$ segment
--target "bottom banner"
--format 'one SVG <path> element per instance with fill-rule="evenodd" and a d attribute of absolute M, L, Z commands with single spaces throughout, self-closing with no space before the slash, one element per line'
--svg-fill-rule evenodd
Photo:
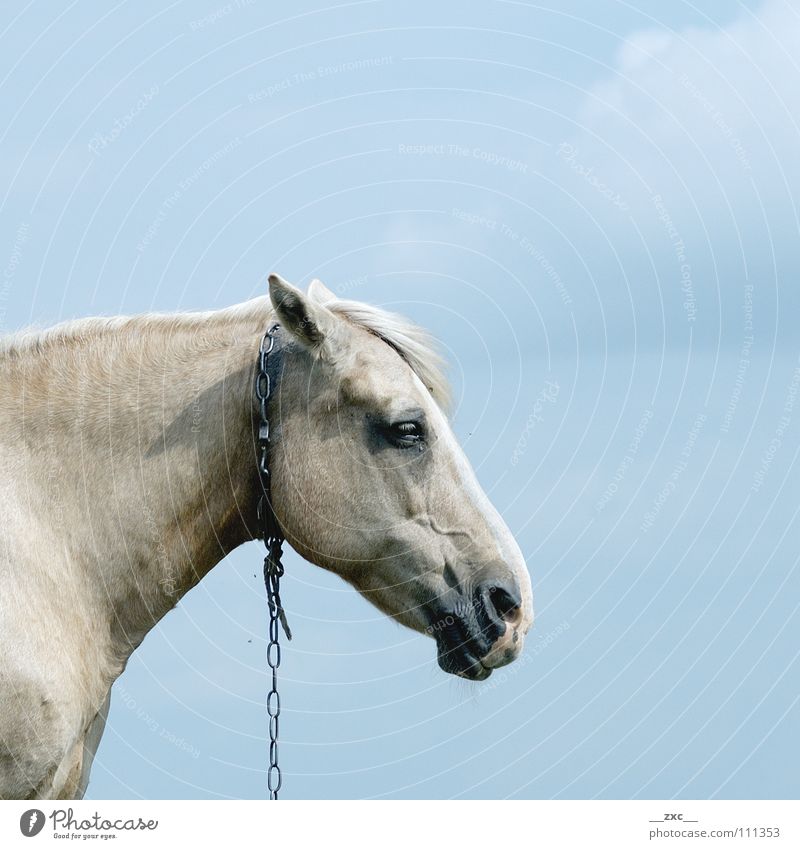
<path fill-rule="evenodd" d="M 347 843 L 348 847 L 373 846 L 408 849 L 416 844 L 430 846 L 486 847 L 494 843 L 551 849 L 595 847 L 696 846 L 731 846 L 800 847 L 800 805 L 794 801 L 385 801 L 374 802 L 308 801 L 255 802 L 251 801 L 140 801 L 0 802 L 0 846 L 33 846 L 41 842 L 111 841 L 118 846 L 173 847 L 194 840 L 205 846 L 211 840 L 236 841 L 228 845 L 281 844 L 288 847 Z"/>

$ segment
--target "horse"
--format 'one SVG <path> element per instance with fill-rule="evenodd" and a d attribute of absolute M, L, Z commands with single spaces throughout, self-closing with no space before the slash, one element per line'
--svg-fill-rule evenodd
<path fill-rule="evenodd" d="M 271 501 L 283 537 L 304 559 L 339 575 L 388 616 L 435 640 L 440 668 L 476 682 L 518 657 L 533 619 L 531 582 L 519 545 L 481 487 L 448 422 L 449 391 L 442 360 L 429 334 L 403 317 L 369 304 L 338 298 L 317 279 L 304 291 L 271 274 L 266 295 L 217 311 L 78 319 L 43 331 L 27 330 L 0 340 L 0 758 L 0 799 L 82 799 L 107 717 L 111 687 L 149 630 L 229 552 L 260 534 L 256 505 L 264 489 L 257 458 L 259 415 L 253 388 L 260 343 L 267 327 L 277 321 L 275 351 L 269 356 L 277 382 L 269 401 Z"/>

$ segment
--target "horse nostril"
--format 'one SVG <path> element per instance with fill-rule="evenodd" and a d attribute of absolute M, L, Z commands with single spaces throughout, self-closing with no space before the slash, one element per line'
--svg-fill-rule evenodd
<path fill-rule="evenodd" d="M 507 622 L 513 622 L 519 618 L 521 609 L 521 601 L 516 587 L 505 584 L 494 583 L 485 586 L 481 594 L 490 610 L 501 620 Z"/>
<path fill-rule="evenodd" d="M 500 617 L 505 620 L 509 620 L 514 619 L 516 614 L 520 607 L 520 602 L 513 597 L 508 591 L 500 587 L 496 587 L 490 597 L 495 608 Z"/>

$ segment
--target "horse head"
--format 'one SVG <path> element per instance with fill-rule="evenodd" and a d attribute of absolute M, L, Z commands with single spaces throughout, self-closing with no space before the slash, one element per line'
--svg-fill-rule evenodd
<path fill-rule="evenodd" d="M 469 679 L 481 680 L 519 655 L 533 619 L 531 584 L 522 553 L 504 521 L 488 499 L 455 436 L 446 415 L 447 387 L 435 349 L 426 333 L 402 317 L 360 303 L 339 299 L 316 280 L 306 294 L 273 274 L 269 280 L 271 300 L 282 328 L 272 455 L 272 496 L 276 514 L 288 541 L 304 558 L 341 576 L 381 610 L 404 625 L 435 638 L 441 669 Z"/>

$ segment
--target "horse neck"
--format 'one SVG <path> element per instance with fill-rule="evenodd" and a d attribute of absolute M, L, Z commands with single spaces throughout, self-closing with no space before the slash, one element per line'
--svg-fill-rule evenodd
<path fill-rule="evenodd" d="M 232 549 L 253 536 L 258 482 L 253 445 L 254 410 L 252 382 L 259 341 L 271 314 L 261 298 L 248 310 L 211 312 L 196 320 L 143 319 L 54 347 L 48 359 L 46 343 L 26 369 L 23 423 L 26 444 L 36 446 L 42 458 L 58 466 L 55 478 L 51 469 L 40 469 L 43 496 L 40 522 L 57 550 L 68 550 L 69 566 L 85 584 L 94 608 L 104 605 L 114 651 L 125 658 L 166 611 Z"/>

